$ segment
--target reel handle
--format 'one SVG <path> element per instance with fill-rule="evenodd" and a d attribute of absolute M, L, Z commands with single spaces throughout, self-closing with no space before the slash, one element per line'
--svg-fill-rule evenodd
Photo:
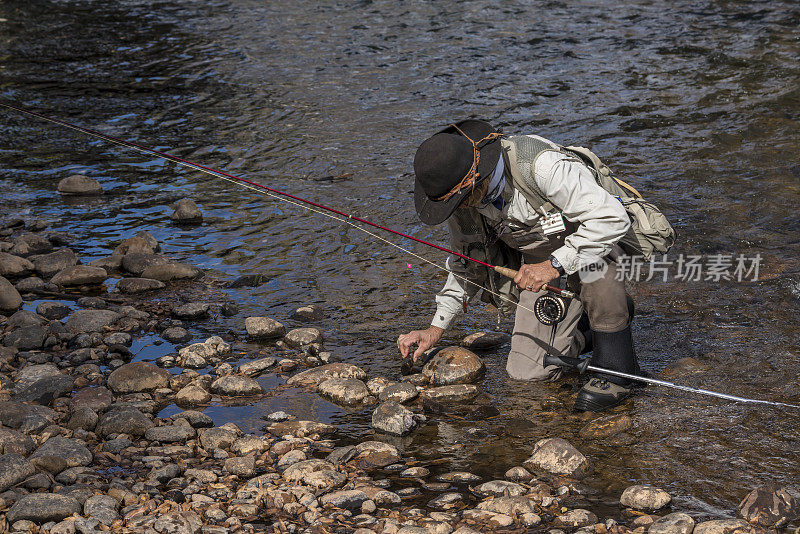
<path fill-rule="evenodd" d="M 578 297 L 574 292 L 556 287 L 546 283 L 545 289 L 566 298 L 573 299 Z M 518 271 L 510 268 L 499 266 L 494 266 L 493 269 L 500 274 L 512 280 L 518 275 Z"/>
<path fill-rule="evenodd" d="M 553 365 L 565 368 L 573 368 L 579 371 L 582 375 L 586 370 L 590 363 L 590 358 L 585 358 L 585 359 L 561 356 L 546 354 L 543 361 L 545 367 Z"/>

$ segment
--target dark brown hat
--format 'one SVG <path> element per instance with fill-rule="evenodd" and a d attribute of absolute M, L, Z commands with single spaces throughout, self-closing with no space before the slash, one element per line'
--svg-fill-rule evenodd
<path fill-rule="evenodd" d="M 471 194 L 474 187 L 490 176 L 495 168 L 501 153 L 500 135 L 489 123 L 479 120 L 465 120 L 448 126 L 422 143 L 415 154 L 414 169 L 416 177 L 415 188 L 415 208 L 422 222 L 429 225 L 435 225 L 445 221 L 462 202 Z"/>

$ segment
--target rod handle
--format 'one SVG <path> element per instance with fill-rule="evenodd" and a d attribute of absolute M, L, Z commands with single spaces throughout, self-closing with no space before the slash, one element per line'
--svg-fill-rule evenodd
<path fill-rule="evenodd" d="M 590 358 L 583 358 L 585 359 L 546 354 L 543 362 L 545 367 L 552 365 L 558 366 L 564 368 L 573 368 L 579 371 L 580 375 L 584 373 L 590 362 Z"/>
<path fill-rule="evenodd" d="M 499 266 L 493 266 L 493 269 L 500 274 L 512 280 L 518 275 L 518 271 L 507 267 Z M 573 292 L 559 288 L 549 284 L 544 287 L 550 291 L 566 298 L 576 298 L 576 296 Z"/>

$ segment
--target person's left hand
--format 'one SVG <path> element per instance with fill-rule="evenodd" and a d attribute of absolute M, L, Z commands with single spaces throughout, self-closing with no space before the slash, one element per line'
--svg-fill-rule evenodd
<path fill-rule="evenodd" d="M 539 291 L 547 284 L 561 275 L 552 265 L 548 259 L 546 261 L 535 264 L 523 264 L 518 271 L 517 275 L 514 279 L 514 281 L 520 289 L 525 289 L 531 291 Z"/>

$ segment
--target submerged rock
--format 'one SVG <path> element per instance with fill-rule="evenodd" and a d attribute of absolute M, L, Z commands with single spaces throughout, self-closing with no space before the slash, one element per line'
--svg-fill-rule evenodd
<path fill-rule="evenodd" d="M 591 470 L 591 466 L 587 458 L 570 443 L 562 438 L 547 438 L 537 442 L 534 447 L 532 455 L 525 463 L 525 467 L 546 471 L 553 474 L 564 475 L 580 479 L 587 475 Z"/>
<path fill-rule="evenodd" d="M 174 308 L 172 313 L 176 317 L 183 319 L 200 319 L 208 317 L 209 311 L 211 307 L 210 304 L 199 302 L 192 302 Z"/>
<path fill-rule="evenodd" d="M 189 198 L 183 198 L 175 203 L 173 212 L 170 216 L 170 219 L 179 223 L 198 223 L 202 222 L 203 217 L 202 213 L 194 201 Z"/>
<path fill-rule="evenodd" d="M 121 293 L 128 294 L 137 294 L 160 289 L 166 287 L 164 283 L 157 280 L 145 278 L 124 278 L 118 282 L 116 287 Z"/>
<path fill-rule="evenodd" d="M 34 264 L 27 259 L 4 252 L 0 252 L 0 276 L 7 277 L 20 277 L 31 273 L 34 269 Z"/>
<path fill-rule="evenodd" d="M 57 186 L 57 191 L 63 195 L 83 195 L 88 196 L 101 195 L 103 191 L 102 185 L 96 180 L 86 176 L 75 174 L 61 180 Z"/>
<path fill-rule="evenodd" d="M 516 517 L 523 514 L 531 513 L 535 513 L 536 509 L 532 501 L 526 497 L 522 496 L 502 496 L 479 503 L 477 509 L 490 512 L 507 515 L 512 517 Z"/>
<path fill-rule="evenodd" d="M 459 347 L 446 347 L 435 354 L 423 367 L 422 374 L 429 378 L 432 384 L 436 386 L 470 383 L 482 376 L 485 371 L 485 365 L 482 359 L 469 350 Z"/>
<path fill-rule="evenodd" d="M 784 488 L 780 487 L 769 486 L 755 489 L 748 494 L 738 506 L 738 512 L 741 517 L 753 525 L 766 529 L 774 529 L 781 528 L 800 516 L 800 502 Z"/>
<path fill-rule="evenodd" d="M 173 343 L 183 343 L 187 341 L 191 340 L 192 336 L 187 330 L 181 327 L 172 327 L 168 328 L 161 333 L 161 337 L 167 341 Z"/>
<path fill-rule="evenodd" d="M 617 414 L 619 415 L 601 416 L 591 421 L 580 430 L 579 435 L 584 438 L 592 438 L 597 439 L 610 437 L 628 430 L 632 425 L 632 421 L 629 415 L 623 414 Z"/>
<path fill-rule="evenodd" d="M 265 357 L 253 361 L 247 362 L 239 366 L 238 371 L 240 373 L 251 377 L 255 377 L 263 373 L 277 363 L 277 359 L 273 357 Z"/>
<path fill-rule="evenodd" d="M 317 386 L 324 381 L 333 378 L 354 378 L 363 381 L 366 377 L 366 372 L 354 365 L 346 363 L 333 363 L 328 364 L 301 372 L 291 377 L 286 383 L 290 385 Z"/>
<path fill-rule="evenodd" d="M 692 534 L 695 527 L 695 522 L 693 518 L 687 514 L 677 512 L 666 515 L 655 520 L 648 530 L 648 534 Z"/>
<path fill-rule="evenodd" d="M 621 505 L 637 510 L 647 512 L 654 512 L 659 510 L 669 504 L 671 500 L 671 496 L 666 491 L 652 486 L 644 485 L 634 485 L 625 489 L 620 498 Z"/>
<path fill-rule="evenodd" d="M 146 362 L 136 362 L 123 365 L 111 373 L 107 382 L 109 389 L 118 394 L 146 392 L 153 391 L 157 389 L 169 387 L 169 382 L 171 375 L 168 371 Z"/>
<path fill-rule="evenodd" d="M 512 482 L 501 480 L 495 480 L 481 484 L 473 489 L 478 493 L 485 496 L 493 496 L 497 497 L 506 495 L 507 496 L 517 496 L 526 494 L 528 490 L 522 485 Z"/>
<path fill-rule="evenodd" d="M 316 305 L 307 305 L 297 308 L 292 314 L 291 318 L 298 321 L 309 322 L 317 321 L 323 318 L 322 310 Z"/>
<path fill-rule="evenodd" d="M 285 334 L 285 328 L 283 324 L 271 318 L 265 317 L 249 317 L 245 319 L 245 327 L 248 334 L 251 338 L 258 339 L 281 337 Z"/>
<path fill-rule="evenodd" d="M 402 436 L 411 432 L 418 424 L 417 420 L 412 412 L 403 406 L 395 402 L 388 401 L 383 403 L 373 412 L 372 419 L 372 426 L 377 430 L 393 435 Z"/>
<path fill-rule="evenodd" d="M 59 286 L 73 286 L 102 284 L 109 276 L 104 268 L 81 265 L 76 265 L 67 268 L 57 273 L 50 281 Z"/>
<path fill-rule="evenodd" d="M 428 508 L 444 511 L 451 510 L 464 504 L 464 497 L 460 493 L 454 492 L 447 492 L 433 499 L 427 503 Z"/>
<path fill-rule="evenodd" d="M 0 276 L 0 312 L 7 313 L 15 311 L 22 305 L 22 299 L 16 288 L 4 277 Z"/>
<path fill-rule="evenodd" d="M 297 436 L 315 434 L 326 435 L 335 433 L 337 429 L 335 426 L 313 421 L 306 421 L 299 420 L 295 421 L 283 421 L 270 424 L 265 428 L 274 436 L 281 437 L 287 435 L 292 435 Z"/>
<path fill-rule="evenodd" d="M 365 384 L 360 380 L 353 378 L 343 378 L 337 377 L 326 380 L 319 384 L 318 389 L 319 393 L 324 397 L 338 404 L 351 405 L 361 403 L 369 393 Z"/>
<path fill-rule="evenodd" d="M 239 375 L 228 375 L 216 379 L 211 385 L 211 392 L 222 395 L 231 396 L 244 396 L 259 395 L 265 392 L 263 387 L 253 379 L 247 376 Z"/>

